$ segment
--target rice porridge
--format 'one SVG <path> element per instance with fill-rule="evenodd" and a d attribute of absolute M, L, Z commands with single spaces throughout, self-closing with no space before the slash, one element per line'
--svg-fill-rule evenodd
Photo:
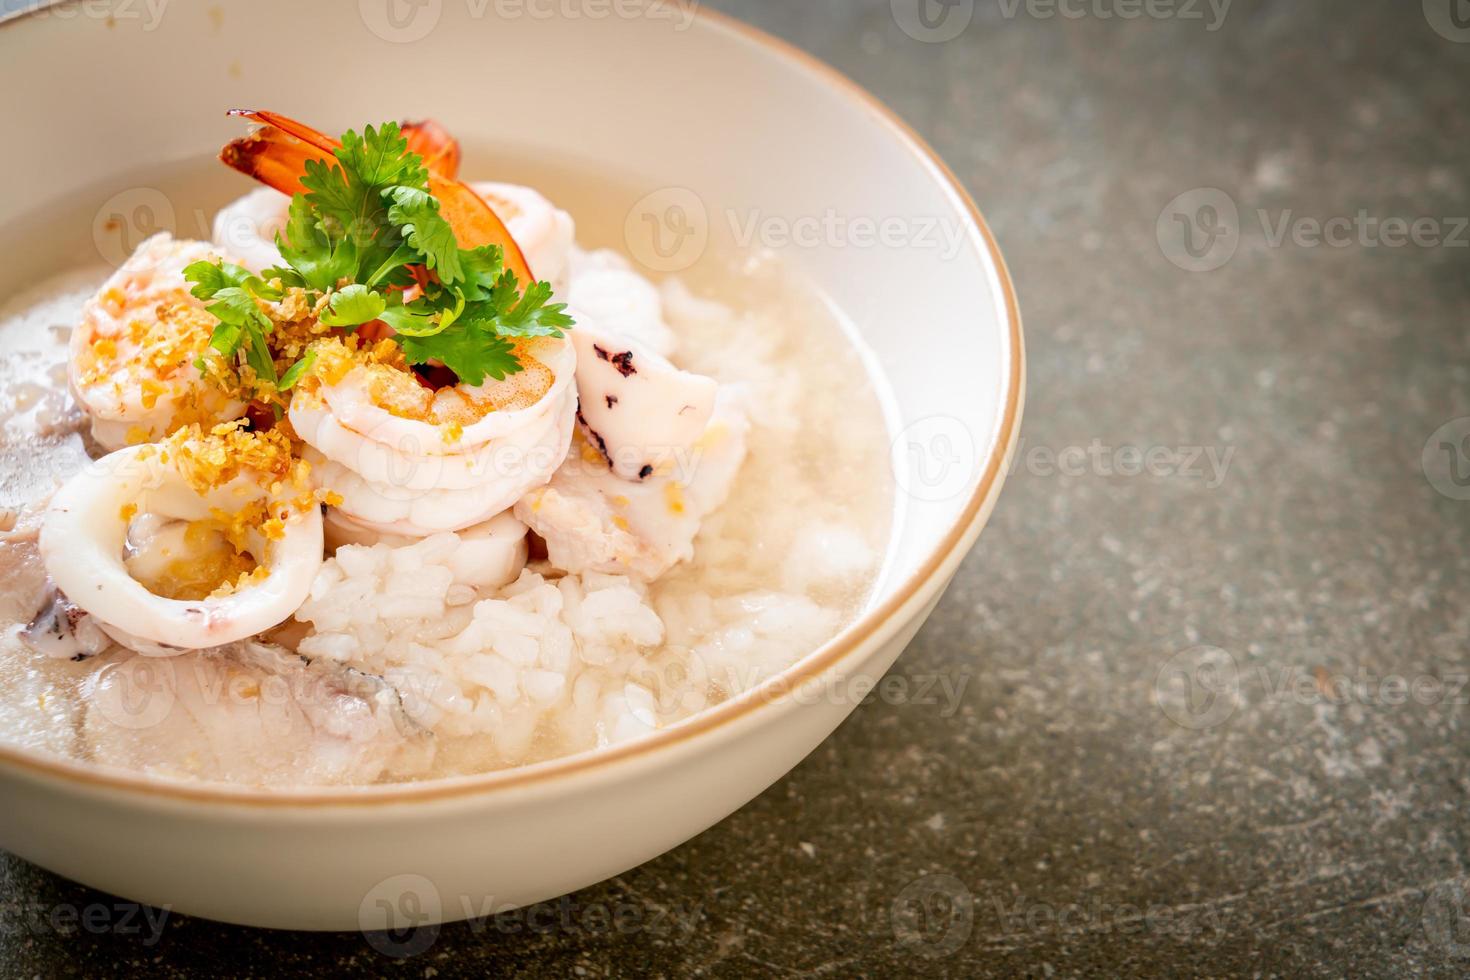
<path fill-rule="evenodd" d="M 679 722 L 784 670 L 831 638 L 862 611 L 881 570 L 894 506 L 884 412 L 860 351 L 836 314 L 771 260 L 735 255 L 659 281 L 580 232 L 581 209 L 520 184 L 458 183 L 451 168 L 436 172 L 435 134 L 404 129 L 403 170 L 373 186 L 402 269 L 360 268 L 315 279 L 339 229 L 323 198 L 262 188 L 221 210 L 211 229 L 141 241 L 120 267 L 81 268 L 14 295 L 0 316 L 0 561 L 7 584 L 0 596 L 0 740 L 24 749 L 174 778 L 267 786 L 323 786 L 418 780 L 506 768 L 615 744 Z M 272 126 L 294 134 L 289 120 L 266 118 L 239 156 L 271 152 Z M 456 233 L 439 252 L 425 229 L 443 217 Z M 459 210 L 461 192 L 488 204 L 493 216 Z M 337 155 L 352 187 L 351 132 Z"/>

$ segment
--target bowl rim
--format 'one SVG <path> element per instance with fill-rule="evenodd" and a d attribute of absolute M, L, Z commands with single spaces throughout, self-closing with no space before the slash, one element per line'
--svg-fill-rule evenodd
<path fill-rule="evenodd" d="M 477 774 L 411 782 L 354 787 L 259 788 L 211 782 L 188 783 L 92 763 L 74 761 L 0 743 L 0 766 L 95 788 L 188 802 L 272 808 L 372 806 L 443 800 L 497 792 L 608 768 L 624 761 L 643 758 L 745 718 L 834 667 L 864 647 L 915 597 L 931 598 L 946 583 L 946 570 L 960 561 L 979 534 L 1004 481 L 1020 427 L 1024 397 L 1024 344 L 1019 307 L 1012 279 L 995 238 L 976 203 L 950 167 L 914 129 L 880 99 L 834 67 L 802 49 L 733 16 L 700 4 L 693 8 L 694 20 L 727 37 L 762 49 L 858 103 L 928 167 L 968 214 L 987 253 L 1003 299 L 1009 343 L 1005 401 L 995 432 L 994 449 L 979 480 L 952 527 L 919 568 L 835 636 L 763 683 L 669 726 L 612 747 L 587 750 L 534 763 Z M 75 0 L 41 0 L 34 6 L 0 18 L 0 32 L 27 19 L 31 14 Z"/>

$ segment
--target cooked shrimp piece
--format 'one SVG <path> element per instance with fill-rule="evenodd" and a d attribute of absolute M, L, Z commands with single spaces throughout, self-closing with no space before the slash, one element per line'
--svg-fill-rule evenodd
<path fill-rule="evenodd" d="M 339 498 L 338 508 L 360 524 L 377 531 L 400 536 L 417 537 L 471 528 L 513 505 L 528 489 L 545 484 L 567 455 L 575 426 L 576 399 L 572 390 L 562 396 L 529 447 L 510 439 L 500 440 L 481 452 L 467 465 L 460 456 L 396 456 L 405 478 L 388 482 L 373 480 L 310 447 L 303 457 L 313 465 L 313 480 Z M 414 489 L 414 484 L 447 470 L 453 473 L 480 473 L 479 484 L 461 489 Z M 382 446 L 365 453 L 366 458 L 377 458 Z"/>
<path fill-rule="evenodd" d="M 627 480 L 643 480 L 661 471 L 668 461 L 690 448 L 705 431 L 713 411 L 718 385 L 713 379 L 681 370 L 643 345 L 605 329 L 581 311 L 577 311 L 578 326 L 572 335 L 577 351 L 577 384 L 580 400 L 579 420 L 588 439 L 606 459 L 617 476 Z"/>
<path fill-rule="evenodd" d="M 415 373 L 395 361 L 379 361 L 344 344 L 322 346 L 318 372 L 296 390 L 289 413 L 293 428 L 307 445 L 315 483 L 340 498 L 336 505 L 346 516 L 381 533 L 416 536 L 467 529 L 509 509 L 526 491 L 547 482 L 568 453 L 576 413 L 575 351 L 567 338 L 533 338 L 518 343 L 518 356 L 525 369 L 498 381 L 488 377 L 481 386 L 459 384 L 434 390 L 425 386 Z"/>
<path fill-rule="evenodd" d="M 423 773 L 434 755 L 434 739 L 405 709 L 405 699 L 383 679 L 323 660 L 311 660 L 270 644 L 248 641 L 213 650 L 194 651 L 165 660 L 136 655 L 112 661 L 101 668 L 86 687 L 87 704 L 80 733 L 94 761 L 176 778 L 205 778 L 257 786 L 364 785 L 385 777 L 404 778 Z"/>
<path fill-rule="evenodd" d="M 321 515 L 301 463 L 291 458 L 289 442 L 281 432 L 250 433 L 227 423 L 206 434 L 192 425 L 159 444 L 129 447 L 97 460 L 57 490 L 44 515 L 39 544 L 46 570 L 54 585 L 116 642 L 149 655 L 172 655 L 182 650 L 214 647 L 256 635 L 289 619 L 305 598 L 324 557 Z"/>
<path fill-rule="evenodd" d="M 241 265 L 258 274 L 268 268 L 284 266 L 284 261 L 276 245 L 276 237 L 286 227 L 290 197 L 269 187 L 261 187 L 248 193 L 227 205 L 218 212 L 213 224 L 213 242 L 216 247 L 237 257 Z"/>
<path fill-rule="evenodd" d="M 474 182 L 469 185 L 499 216 L 520 248 L 535 277 L 550 282 L 554 290 L 559 291 L 565 286 L 569 257 L 575 237 L 575 223 L 567 212 L 556 207 L 538 191 L 526 186 L 496 182 Z"/>
<path fill-rule="evenodd" d="M 487 521 L 455 533 L 459 543 L 449 564 L 456 583 L 482 588 L 499 588 L 517 580 L 528 559 L 528 528 L 509 509 Z M 356 520 L 334 507 L 326 510 L 324 526 L 328 551 L 335 553 L 338 548 L 349 546 L 371 547 L 380 543 L 396 549 L 416 544 L 423 539 L 380 532 Z"/>
<path fill-rule="evenodd" d="M 181 270 L 193 262 L 218 260 L 218 252 L 207 243 L 174 239 L 166 232 L 148 238 L 87 303 L 70 341 L 69 380 L 75 399 L 90 418 L 93 437 L 107 450 L 161 438 L 189 423 L 211 424 L 241 417 L 246 405 L 229 397 L 219 385 L 201 373 L 196 363 L 202 358 L 222 377 L 230 368 L 208 343 L 216 321 L 190 292 Z"/>
<path fill-rule="evenodd" d="M 702 436 L 666 470 L 641 482 L 629 482 L 609 471 L 595 448 L 579 438 L 578 449 L 546 486 L 529 492 L 515 507 L 515 514 L 546 542 L 550 564 L 571 573 L 596 572 L 630 575 L 650 581 L 693 556 L 693 541 L 704 518 L 724 503 L 745 455 L 749 425 L 739 389 L 721 388 L 714 413 Z"/>

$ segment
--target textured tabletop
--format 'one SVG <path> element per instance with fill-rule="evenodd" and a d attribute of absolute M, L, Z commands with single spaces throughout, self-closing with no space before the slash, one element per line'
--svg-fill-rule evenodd
<path fill-rule="evenodd" d="M 722 824 L 653 863 L 533 912 L 444 928 L 418 956 L 395 961 L 360 937 L 257 932 L 135 908 L 0 857 L 0 975 L 337 972 L 399 976 L 868 975 L 1045 976 L 1461 976 L 1470 968 L 1470 712 L 1470 564 L 1461 535 L 1470 530 L 1470 115 L 1470 26 L 1461 0 L 1012 0 L 727 0 L 718 4 L 829 61 L 886 100 L 928 138 L 974 193 L 1011 263 L 1027 327 L 1029 395 L 1021 449 L 992 521 L 939 608 L 896 667 L 909 695 L 873 699 L 791 775 Z"/>

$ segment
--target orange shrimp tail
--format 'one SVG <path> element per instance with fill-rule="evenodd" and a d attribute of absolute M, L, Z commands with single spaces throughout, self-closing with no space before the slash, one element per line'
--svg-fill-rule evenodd
<path fill-rule="evenodd" d="M 285 194 L 293 195 L 307 191 L 299 179 L 305 174 L 307 160 L 329 160 L 332 154 L 309 145 L 272 126 L 265 126 L 243 137 L 230 141 L 220 151 L 219 158 L 229 167 Z"/>
<path fill-rule="evenodd" d="M 492 207 L 466 184 L 454 178 L 459 162 L 459 144 L 436 122 L 415 123 L 413 140 L 434 149 L 436 164 L 430 164 L 429 191 L 440 203 L 441 212 L 453 229 L 459 246 L 468 249 L 492 244 L 503 250 L 505 268 L 515 274 L 523 287 L 536 280 L 519 246 Z M 229 142 L 219 153 L 224 164 L 289 196 L 306 191 L 301 182 L 307 160 L 330 160 L 339 143 L 321 132 L 288 117 L 268 111 L 236 109 L 228 113 L 261 124 L 261 128 L 244 137 Z"/>
<path fill-rule="evenodd" d="M 407 141 L 409 150 L 420 155 L 430 171 L 448 180 L 456 180 L 461 160 L 460 144 L 444 127 L 433 119 L 417 121 L 403 121 L 400 125 L 401 132 Z"/>
<path fill-rule="evenodd" d="M 281 130 L 298 140 L 330 154 L 340 147 L 340 142 L 307 125 L 280 114 L 264 110 L 232 109 L 227 114 Z"/>

